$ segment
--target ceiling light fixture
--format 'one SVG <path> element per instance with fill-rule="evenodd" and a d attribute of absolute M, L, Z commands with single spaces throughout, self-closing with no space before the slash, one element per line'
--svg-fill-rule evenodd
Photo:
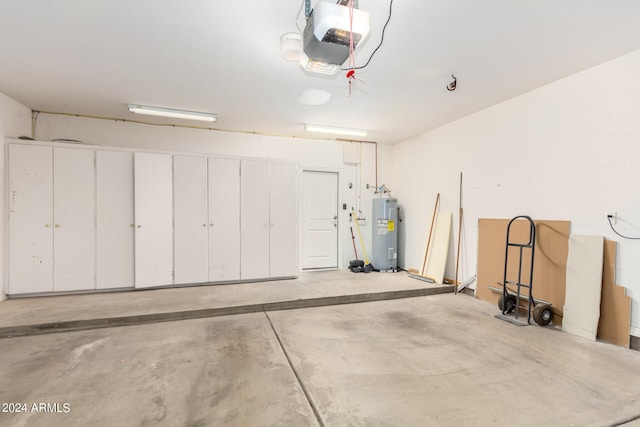
<path fill-rule="evenodd" d="M 128 106 L 129 111 L 133 113 L 140 114 L 165 117 L 202 121 L 215 122 L 217 119 L 216 115 L 211 113 L 199 112 L 166 108 L 130 104 Z"/>
<path fill-rule="evenodd" d="M 358 136 L 362 137 L 367 136 L 368 132 L 365 130 L 354 129 L 334 127 L 325 126 L 309 124 L 305 124 L 305 131 L 310 132 L 328 133 L 333 134 L 353 136 Z"/>
<path fill-rule="evenodd" d="M 281 36 L 281 53 L 284 59 L 291 61 L 300 61 L 300 53 L 302 49 L 302 36 L 300 33 L 296 33 L 290 32 L 291 33 L 286 33 Z"/>

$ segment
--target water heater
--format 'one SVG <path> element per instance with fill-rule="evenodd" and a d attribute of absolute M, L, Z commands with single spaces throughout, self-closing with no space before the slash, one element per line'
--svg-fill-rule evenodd
<path fill-rule="evenodd" d="M 375 269 L 381 271 L 397 271 L 398 211 L 396 198 L 377 198 L 373 200 L 373 210 L 372 215 L 373 219 L 372 242 L 372 257 L 371 262 Z"/>

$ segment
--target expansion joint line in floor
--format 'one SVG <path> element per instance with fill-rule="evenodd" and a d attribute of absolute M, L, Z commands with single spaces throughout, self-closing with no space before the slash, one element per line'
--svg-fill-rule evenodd
<path fill-rule="evenodd" d="M 618 427 L 623 426 L 627 424 L 629 424 L 635 421 L 640 420 L 640 415 L 636 415 L 636 416 L 629 417 L 623 420 L 610 425 L 610 427 Z"/>
<path fill-rule="evenodd" d="M 294 366 L 285 348 L 282 341 L 273 324 L 267 312 L 265 310 L 264 313 L 267 319 L 283 353 L 296 379 L 302 390 L 304 395 L 314 414 L 318 423 L 321 427 L 325 427 L 325 425 L 318 411 L 318 410 L 310 396 L 308 391 L 303 382 L 300 376 Z"/>

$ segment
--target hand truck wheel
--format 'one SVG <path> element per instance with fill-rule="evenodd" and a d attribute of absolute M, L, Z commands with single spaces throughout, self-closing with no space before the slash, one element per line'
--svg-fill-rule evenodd
<path fill-rule="evenodd" d="M 551 308 L 548 304 L 537 304 L 534 308 L 533 317 L 536 323 L 541 326 L 546 326 L 551 322 L 553 315 Z"/>
<path fill-rule="evenodd" d="M 507 294 L 506 298 L 506 302 L 505 304 L 505 299 L 503 294 L 501 294 L 501 295 L 498 302 L 498 306 L 500 310 L 506 314 L 509 314 L 513 312 L 515 308 L 516 304 L 516 299 L 515 295 Z"/>

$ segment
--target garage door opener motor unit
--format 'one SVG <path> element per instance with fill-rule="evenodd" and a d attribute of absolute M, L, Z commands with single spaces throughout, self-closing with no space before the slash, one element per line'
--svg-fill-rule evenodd
<path fill-rule="evenodd" d="M 366 38 L 370 30 L 370 21 L 368 13 L 357 9 L 357 1 L 355 0 L 353 9 L 346 5 L 348 1 L 341 0 L 336 4 L 318 0 L 313 10 L 307 13 L 307 22 L 303 32 L 303 47 L 300 59 L 301 66 L 307 70 L 313 72 L 327 74 L 335 74 L 349 57 L 351 40 L 353 40 L 354 49 Z M 310 0 L 306 0 L 306 8 L 310 10 Z"/>

